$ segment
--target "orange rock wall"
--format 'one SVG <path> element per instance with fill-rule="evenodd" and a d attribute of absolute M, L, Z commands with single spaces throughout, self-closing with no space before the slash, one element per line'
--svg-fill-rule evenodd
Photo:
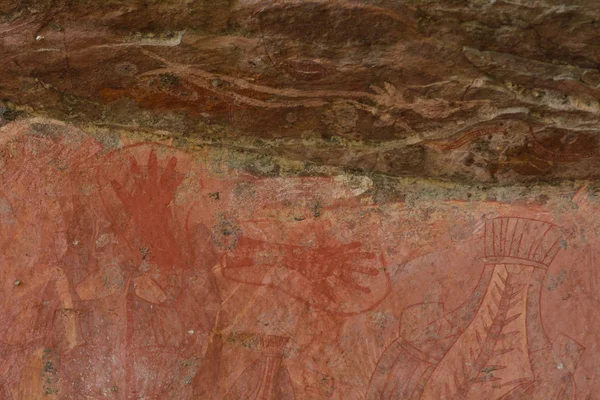
<path fill-rule="evenodd" d="M 0 398 L 7 399 L 595 399 L 600 389 L 597 349 L 600 342 L 600 278 L 595 262 L 600 234 L 600 201 L 589 187 L 539 204 L 521 201 L 515 193 L 511 201 L 460 201 L 424 196 L 399 202 L 378 202 L 372 195 L 368 177 L 257 177 L 240 172 L 207 151 L 187 152 L 164 143 L 139 142 L 123 136 L 113 148 L 66 124 L 39 120 L 12 123 L 0 129 Z"/>

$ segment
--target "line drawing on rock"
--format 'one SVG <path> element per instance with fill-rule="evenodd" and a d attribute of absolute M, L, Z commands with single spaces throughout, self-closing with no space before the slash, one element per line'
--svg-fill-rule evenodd
<path fill-rule="evenodd" d="M 384 300 L 391 290 L 390 278 L 383 255 L 363 250 L 361 242 L 340 243 L 328 239 L 313 245 L 301 245 L 289 243 L 279 243 L 242 236 L 234 250 L 224 255 L 223 262 L 223 273 L 226 278 L 239 282 L 255 286 L 266 286 L 280 291 L 297 300 L 304 302 L 312 307 L 329 313 L 348 316 L 362 313 L 374 308 Z"/>
<path fill-rule="evenodd" d="M 547 270 L 561 248 L 562 235 L 559 226 L 539 220 L 516 217 L 499 217 L 485 222 L 485 250 L 484 267 L 478 285 L 466 301 L 456 309 L 446 314 L 442 303 L 423 303 L 406 308 L 402 314 L 400 335 L 382 354 L 371 377 L 366 399 L 474 400 L 479 399 L 507 400 L 526 399 L 572 400 L 576 398 L 576 388 L 573 376 L 584 347 L 568 336 L 560 334 L 553 340 L 549 339 L 544 329 L 540 307 L 543 282 Z"/>
<path fill-rule="evenodd" d="M 294 400 L 295 398 L 292 382 L 288 371 L 283 363 L 284 353 L 286 346 L 289 341 L 288 337 L 269 335 L 265 335 L 260 337 L 259 341 L 262 355 L 260 360 L 256 361 L 246 368 L 238 378 L 222 400 Z"/>
<path fill-rule="evenodd" d="M 211 240 L 210 231 L 202 221 L 189 221 L 189 212 L 176 205 L 175 198 L 184 178 L 185 164 L 180 171 L 177 166 L 180 161 L 177 155 L 171 155 L 165 160 L 160 159 L 158 153 L 168 153 L 174 151 L 170 147 L 153 143 L 141 143 L 117 150 L 106 157 L 106 164 L 121 163 L 126 172 L 119 178 L 100 170 L 99 181 L 103 203 L 119 236 L 127 243 L 134 264 L 124 270 L 126 283 L 123 295 L 127 314 L 124 359 L 126 378 L 125 395 L 129 398 L 146 395 L 166 398 L 170 385 L 178 384 L 200 396 L 215 396 L 213 382 L 217 379 L 221 343 L 212 336 L 220 302 L 220 292 L 210 269 L 218 260 L 217 250 Z M 174 383 L 166 373 L 176 367 L 182 358 L 200 357 L 202 366 L 196 365 L 185 382 Z M 151 381 L 142 380 L 143 372 L 155 378 Z"/>

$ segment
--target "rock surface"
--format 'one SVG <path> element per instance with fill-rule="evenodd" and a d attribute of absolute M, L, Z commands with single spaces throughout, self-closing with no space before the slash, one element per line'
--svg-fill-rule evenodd
<path fill-rule="evenodd" d="M 4 0 L 0 13 L 2 64 L 0 83 L 7 121 L 24 115 L 57 118 L 91 129 L 123 129 L 164 134 L 177 139 L 178 146 L 208 145 L 235 148 L 262 158 L 280 157 L 313 165 L 392 176 L 415 176 L 498 183 L 597 178 L 600 75 L 600 5 L 596 0 L 562 1 L 483 0 L 461 1 L 248 1 L 130 1 Z"/>
<path fill-rule="evenodd" d="M 38 118 L 9 123 L 0 129 L 0 213 L 1 263 L 0 392 L 5 399 L 65 399 L 88 398 L 137 399 L 477 399 L 576 399 L 592 399 L 599 388 L 596 350 L 600 342 L 597 254 L 600 243 L 600 203 L 597 190 L 586 184 L 485 189 L 405 180 L 379 189 L 368 176 L 346 175 L 307 177 L 256 176 L 232 165 L 233 154 L 207 148 L 192 154 L 162 142 L 150 142 L 124 135 L 103 142 L 66 123 Z"/>
<path fill-rule="evenodd" d="M 600 243 L 599 123 L 600 115 L 600 2 L 590 1 L 357 1 L 155 0 L 132 1 L 0 0 L 0 370 L 0 399 L 345 399 L 593 400 L 600 391 L 600 277 L 595 264 Z"/>

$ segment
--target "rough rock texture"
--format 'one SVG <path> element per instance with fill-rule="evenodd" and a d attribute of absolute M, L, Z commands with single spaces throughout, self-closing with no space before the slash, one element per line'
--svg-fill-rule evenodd
<path fill-rule="evenodd" d="M 592 399 L 600 388 L 597 364 L 600 341 L 600 281 L 595 261 L 600 243 L 600 202 L 594 188 L 579 184 L 502 189 L 447 187 L 419 181 L 397 181 L 395 187 L 377 188 L 369 177 L 354 174 L 312 177 L 260 177 L 230 165 L 234 155 L 206 148 L 194 153 L 123 134 L 107 144 L 65 123 L 36 118 L 7 124 L 0 131 L 0 283 L 0 394 L 3 399 L 430 399 L 514 399 L 557 400 Z M 404 200 L 389 200 L 380 191 L 403 192 Z"/>
<path fill-rule="evenodd" d="M 594 400 L 600 392 L 600 275 L 595 264 L 600 246 L 600 123 L 600 4 L 596 1 L 422 1 L 93 0 L 0 0 L 0 395 L 0 399 L 199 399 Z"/>
<path fill-rule="evenodd" d="M 202 145 L 234 147 L 262 158 L 276 157 L 349 170 L 397 176 L 443 177 L 458 180 L 502 183 L 595 178 L 598 172 L 598 129 L 600 117 L 600 3 L 594 0 L 564 1 L 495 0 L 449 1 L 299 1 L 203 0 L 133 1 L 4 0 L 0 9 L 1 62 L 0 89 L 6 109 L 4 120 L 26 115 L 49 116 L 87 127 L 159 132 L 177 139 L 178 145 Z"/>

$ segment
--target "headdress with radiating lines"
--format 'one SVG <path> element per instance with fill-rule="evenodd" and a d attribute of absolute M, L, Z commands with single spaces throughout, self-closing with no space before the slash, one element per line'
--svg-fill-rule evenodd
<path fill-rule="evenodd" d="M 262 344 L 262 349 L 264 353 L 272 355 L 282 355 L 289 340 L 289 338 L 287 337 L 271 335 L 267 335 L 262 338 L 261 342 Z"/>
<path fill-rule="evenodd" d="M 499 217 L 485 222 L 485 253 L 486 261 L 490 263 L 522 264 L 547 269 L 560 249 L 562 234 L 561 229 L 552 223 L 531 219 L 515 217 Z"/>

